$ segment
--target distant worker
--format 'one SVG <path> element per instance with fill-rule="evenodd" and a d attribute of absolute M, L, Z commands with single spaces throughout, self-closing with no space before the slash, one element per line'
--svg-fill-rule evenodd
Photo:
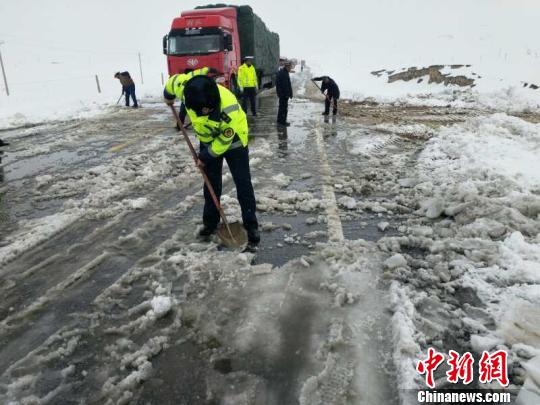
<path fill-rule="evenodd" d="M 196 135 L 200 142 L 200 148 L 198 165 L 203 167 L 219 200 L 222 190 L 222 175 L 223 159 L 226 160 L 237 190 L 237 197 L 241 208 L 243 224 L 248 236 L 248 247 L 256 248 L 260 241 L 260 236 L 256 214 L 256 202 L 250 174 L 248 143 L 248 128 L 246 115 L 239 104 L 235 95 L 206 75 L 196 75 L 180 86 L 175 83 L 171 92 L 170 87 L 166 86 L 164 93 L 166 103 L 172 105 L 176 97 L 180 96 L 184 103 Z M 199 232 L 199 238 L 208 239 L 216 230 L 220 220 L 220 215 L 206 186 L 204 186 L 204 195 L 205 201 L 203 213 L 203 227 Z"/>
<path fill-rule="evenodd" d="M 130 105 L 130 96 L 133 101 L 133 108 L 138 108 L 138 105 L 135 93 L 135 84 L 130 75 L 126 70 L 125 72 L 118 72 L 113 76 L 119 80 L 122 86 L 122 94 L 125 95 L 125 105 L 129 107 Z"/>
<path fill-rule="evenodd" d="M 322 81 L 321 92 L 326 95 L 325 104 L 325 110 L 322 115 L 329 115 L 329 111 L 331 102 L 333 102 L 333 115 L 336 115 L 338 110 L 338 106 L 337 102 L 340 96 L 340 91 L 338 86 L 334 80 L 328 76 L 323 76 L 319 77 L 313 78 L 313 81 Z"/>
<path fill-rule="evenodd" d="M 301 60 L 301 72 L 303 72 L 305 65 L 305 60 Z"/>
<path fill-rule="evenodd" d="M 258 90 L 258 82 L 257 73 L 253 63 L 253 56 L 246 56 L 243 63 L 238 69 L 238 83 L 242 95 L 241 100 L 243 110 L 247 113 L 248 100 L 249 100 L 253 116 L 257 116 L 256 109 L 256 97 Z"/>
<path fill-rule="evenodd" d="M 8 146 L 9 144 L 10 143 L 4 142 L 1 138 L 0 140 L 0 148 L 4 146 Z M 0 165 L 0 182 L 3 182 L 3 169 Z M 1 148 L 0 150 L 0 164 L 2 161 L 2 156 L 4 152 Z"/>
<path fill-rule="evenodd" d="M 291 61 L 285 61 L 282 68 L 277 72 L 276 81 L 276 92 L 278 97 L 279 103 L 278 111 L 277 120 L 278 125 L 283 126 L 290 126 L 290 122 L 287 122 L 288 108 L 288 103 L 289 99 L 292 99 L 293 95 L 292 87 L 289 74 L 291 70 L 292 66 Z"/>

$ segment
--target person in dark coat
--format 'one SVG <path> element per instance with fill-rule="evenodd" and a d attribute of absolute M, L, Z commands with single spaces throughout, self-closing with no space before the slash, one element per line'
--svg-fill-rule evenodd
<path fill-rule="evenodd" d="M 0 147 L 7 146 L 10 144 L 6 142 L 1 139 L 0 140 Z M 3 169 L 4 168 L 0 167 L 0 182 L 4 181 L 3 180 Z M 2 161 L 2 156 L 4 152 L 1 148 L 0 150 L 0 164 Z M 0 200 L 1 202 L 1 197 Z"/>
<path fill-rule="evenodd" d="M 338 86 L 334 80 L 328 76 L 322 76 L 320 77 L 313 78 L 313 81 L 322 81 L 321 92 L 326 95 L 325 104 L 325 110 L 323 115 L 329 115 L 329 111 L 331 102 L 333 102 L 333 115 L 336 115 L 338 110 L 338 104 L 337 102 L 340 96 L 340 91 Z"/>
<path fill-rule="evenodd" d="M 292 67 L 292 62 L 286 61 L 283 66 L 278 72 L 276 78 L 276 90 L 279 101 L 278 113 L 277 120 L 278 125 L 285 126 L 290 126 L 290 123 L 287 122 L 288 106 L 288 100 L 293 98 L 293 94 L 292 87 L 289 73 Z"/>
<path fill-rule="evenodd" d="M 122 94 L 125 94 L 125 105 L 129 107 L 130 105 L 130 96 L 133 101 L 133 108 L 137 108 L 138 104 L 135 93 L 135 84 L 130 76 L 129 72 L 125 71 L 126 72 L 117 72 L 114 77 L 118 79 L 122 86 Z"/>

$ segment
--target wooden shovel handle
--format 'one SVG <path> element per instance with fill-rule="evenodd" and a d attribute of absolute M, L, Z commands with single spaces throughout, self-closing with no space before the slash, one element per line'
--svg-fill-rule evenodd
<path fill-rule="evenodd" d="M 195 163 L 200 172 L 203 177 L 204 182 L 208 189 L 212 199 L 215 205 L 219 212 L 220 216 L 227 228 L 230 235 L 233 240 L 235 240 L 230 229 L 229 224 L 220 203 L 210 182 L 204 168 L 200 167 L 198 163 L 199 159 L 192 143 L 179 117 L 174 105 L 170 105 L 171 110 L 189 148 Z"/>

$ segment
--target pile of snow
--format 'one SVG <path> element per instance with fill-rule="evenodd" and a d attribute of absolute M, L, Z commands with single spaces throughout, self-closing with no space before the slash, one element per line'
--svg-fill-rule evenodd
<path fill-rule="evenodd" d="M 164 316 L 171 310 L 172 306 L 172 301 L 170 297 L 166 296 L 155 296 L 151 301 L 152 310 L 156 317 L 160 318 Z"/>
<path fill-rule="evenodd" d="M 485 117 L 474 118 L 458 127 L 443 128 L 424 155 L 425 164 L 440 173 L 447 171 L 455 172 L 456 170 L 503 176 L 515 182 L 522 191 L 540 188 L 540 161 L 537 156 L 540 149 L 540 125 L 529 123 L 519 118 L 511 117 L 501 113 Z"/>
<path fill-rule="evenodd" d="M 449 334 L 462 351 L 470 350 L 478 354 L 483 350 L 508 350 L 509 356 L 511 387 L 519 388 L 528 376 L 527 365 L 536 352 L 522 348 L 538 348 L 538 306 L 540 302 L 540 168 L 537 157 L 540 145 L 540 124 L 532 124 L 504 114 L 495 114 L 490 116 L 470 119 L 463 123 L 441 129 L 427 144 L 420 156 L 416 176 L 397 183 L 400 189 L 397 198 L 417 207 L 416 216 L 407 221 L 407 226 L 401 228 L 406 236 L 383 238 L 378 247 L 388 252 L 390 258 L 384 263 L 391 270 L 394 323 L 394 358 L 400 374 L 400 388 L 410 388 L 424 384 L 414 370 L 416 362 L 430 346 L 444 352 L 456 348 L 444 346 Z M 419 259 L 417 251 L 424 252 Z"/>

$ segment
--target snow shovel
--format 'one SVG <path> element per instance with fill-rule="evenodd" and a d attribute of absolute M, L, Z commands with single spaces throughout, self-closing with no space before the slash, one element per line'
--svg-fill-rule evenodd
<path fill-rule="evenodd" d="M 322 90 L 320 86 L 312 79 L 311 78 L 311 82 L 322 92 Z M 323 93 L 328 101 L 331 101 L 328 95 Z"/>
<path fill-rule="evenodd" d="M 239 222 L 229 223 L 212 186 L 203 167 L 200 167 L 197 163 L 199 159 L 186 130 L 180 120 L 177 112 L 174 106 L 172 104 L 170 108 L 180 128 L 184 138 L 189 148 L 195 163 L 203 177 L 204 182 L 208 189 L 214 203 L 219 212 L 222 221 L 218 227 L 217 234 L 219 238 L 224 246 L 233 248 L 242 246 L 247 243 L 247 235 L 245 229 Z"/>
<path fill-rule="evenodd" d="M 117 101 L 116 104 L 117 106 L 118 104 L 123 96 L 124 96 L 124 93 L 123 92 Z"/>

